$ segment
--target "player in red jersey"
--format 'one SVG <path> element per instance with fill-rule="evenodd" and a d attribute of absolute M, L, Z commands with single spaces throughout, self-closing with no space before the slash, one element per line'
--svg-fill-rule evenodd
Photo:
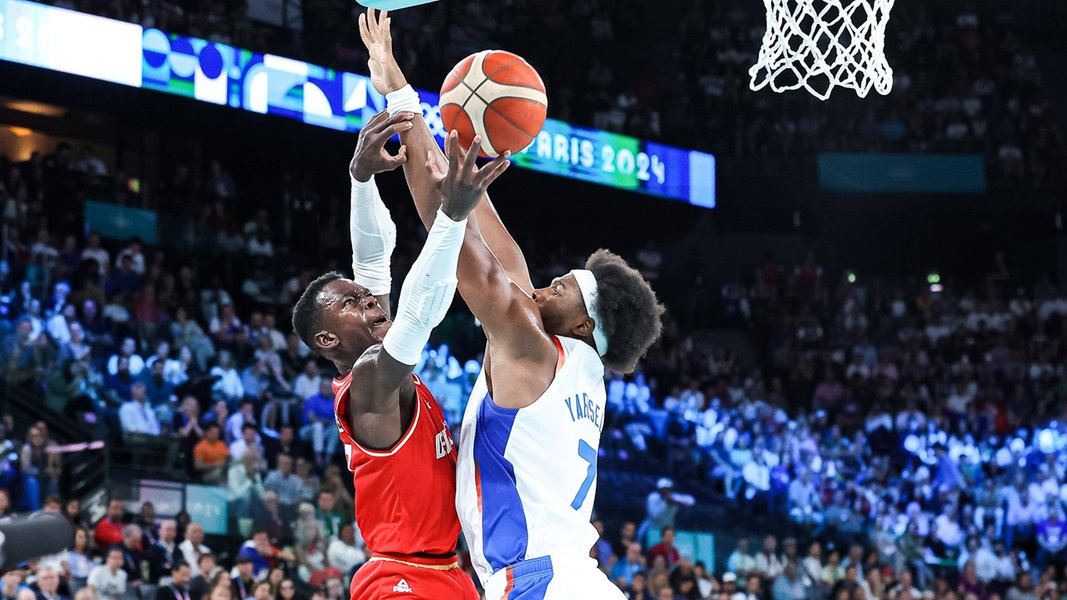
<path fill-rule="evenodd" d="M 473 152 L 450 168 L 447 188 L 442 188 L 442 206 L 422 250 L 404 282 L 395 320 L 389 321 L 390 256 L 395 244 L 395 228 L 372 180 L 374 174 L 395 169 L 407 160 L 404 147 L 393 157 L 383 147 L 388 138 L 411 127 L 411 112 L 389 116 L 385 112 L 372 118 L 361 133 L 350 168 L 352 184 L 352 212 L 353 280 L 332 271 L 311 282 L 294 308 L 293 329 L 314 352 L 332 361 L 341 375 L 334 382 L 336 420 L 356 489 L 356 521 L 373 556 L 352 578 L 352 599 L 420 598 L 474 600 L 479 597 L 469 576 L 459 567 L 455 553 L 460 527 L 454 504 L 456 452 L 442 412 L 431 393 L 412 372 L 433 329 L 445 315 L 456 289 L 456 267 L 468 216 L 490 184 L 508 165 L 504 158 L 477 169 Z"/>

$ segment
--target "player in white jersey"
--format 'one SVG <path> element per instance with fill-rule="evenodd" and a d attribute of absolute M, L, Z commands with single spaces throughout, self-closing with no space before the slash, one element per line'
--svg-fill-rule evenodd
<path fill-rule="evenodd" d="M 602 249 L 594 253 L 583 268 L 553 279 L 549 287 L 534 290 L 523 253 L 505 229 L 487 197 L 469 218 L 457 272 L 460 294 L 483 325 L 487 338 L 484 368 L 464 416 L 457 473 L 457 507 L 475 567 L 488 597 L 494 600 L 621 599 L 623 594 L 598 568 L 588 553 L 598 537 L 590 522 L 596 484 L 596 460 L 605 408 L 604 367 L 629 373 L 660 333 L 662 309 L 648 283 L 619 257 Z M 416 117 L 414 127 L 399 134 L 411 157 L 403 169 L 424 226 L 431 227 L 447 181 L 442 178 L 448 164 L 424 122 Z M 418 96 L 407 83 L 392 54 L 389 19 L 370 10 L 360 18 L 361 35 L 369 51 L 372 83 L 386 97 L 390 114 L 403 111 L 421 113 Z M 454 134 L 446 145 L 450 161 L 461 156 Z"/>

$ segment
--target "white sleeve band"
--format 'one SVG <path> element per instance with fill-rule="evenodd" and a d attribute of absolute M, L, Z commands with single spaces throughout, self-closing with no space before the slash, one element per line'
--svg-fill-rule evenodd
<path fill-rule="evenodd" d="M 396 228 L 389 211 L 383 202 L 373 176 L 366 182 L 360 182 L 351 177 L 351 198 L 350 231 L 352 250 L 353 281 L 368 288 L 373 296 L 389 295 L 391 288 L 390 260 L 396 243 Z"/>
<path fill-rule="evenodd" d="M 453 221 L 439 209 L 423 248 L 403 283 L 397 313 L 390 328 L 382 342 L 383 347 L 395 360 L 408 365 L 415 365 L 419 360 L 433 328 L 442 321 L 452 301 L 457 285 L 456 271 L 467 220 Z"/>
<path fill-rule="evenodd" d="M 421 117 L 422 111 L 420 99 L 418 93 L 409 85 L 405 85 L 404 87 L 386 94 L 387 110 L 390 117 L 394 116 L 400 112 L 412 112 Z"/>

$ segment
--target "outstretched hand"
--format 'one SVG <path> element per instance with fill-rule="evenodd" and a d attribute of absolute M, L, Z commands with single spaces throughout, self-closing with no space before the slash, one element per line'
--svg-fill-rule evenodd
<path fill-rule="evenodd" d="M 456 131 L 452 131 L 446 139 L 445 153 L 448 160 L 448 170 L 444 173 L 433 151 L 428 152 L 426 165 L 440 192 L 442 198 L 441 209 L 448 217 L 455 221 L 463 220 L 476 207 L 490 184 L 494 182 L 510 164 L 510 151 L 505 152 L 481 168 L 477 168 L 476 161 L 481 142 L 481 136 L 475 136 L 470 149 L 464 152 L 459 148 L 458 135 Z"/>
<path fill-rule="evenodd" d="M 384 111 L 373 116 L 360 132 L 356 148 L 350 164 L 350 173 L 357 181 L 366 182 L 375 174 L 394 170 L 407 162 L 406 146 L 402 145 L 397 155 L 391 155 L 385 148 L 385 143 L 394 135 L 411 128 L 414 114 L 409 112 L 401 112 L 391 117 Z"/>
<path fill-rule="evenodd" d="M 360 14 L 358 22 L 361 38 L 368 51 L 369 56 L 368 65 L 370 72 L 372 83 L 377 91 L 384 95 L 404 87 L 407 82 L 393 54 L 391 32 L 391 20 L 385 10 L 379 13 L 374 9 L 369 7 L 365 14 Z"/>

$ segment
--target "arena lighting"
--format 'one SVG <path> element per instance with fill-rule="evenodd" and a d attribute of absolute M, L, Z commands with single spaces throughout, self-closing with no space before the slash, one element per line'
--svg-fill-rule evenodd
<path fill-rule="evenodd" d="M 847 279 L 848 283 L 853 284 L 855 284 L 857 279 L 855 272 L 851 271 L 850 270 L 847 274 Z"/>
<path fill-rule="evenodd" d="M 33 101 L 17 100 L 8 100 L 3 102 L 4 107 L 12 110 L 40 115 L 50 117 L 60 117 L 67 113 L 65 109 L 60 107 Z"/>
<path fill-rule="evenodd" d="M 204 102 L 290 118 L 309 124 L 341 131 L 358 132 L 369 118 L 386 107 L 384 98 L 373 89 L 368 76 L 335 70 L 279 56 L 260 53 L 118 21 L 20 0 L 0 0 L 0 59 L 189 98 Z M 511 158 L 516 165 L 536 171 L 711 208 L 716 206 L 715 156 L 549 119 L 531 146 Z M 444 134 L 436 93 L 420 89 L 423 113 L 431 130 L 443 146 Z"/>

